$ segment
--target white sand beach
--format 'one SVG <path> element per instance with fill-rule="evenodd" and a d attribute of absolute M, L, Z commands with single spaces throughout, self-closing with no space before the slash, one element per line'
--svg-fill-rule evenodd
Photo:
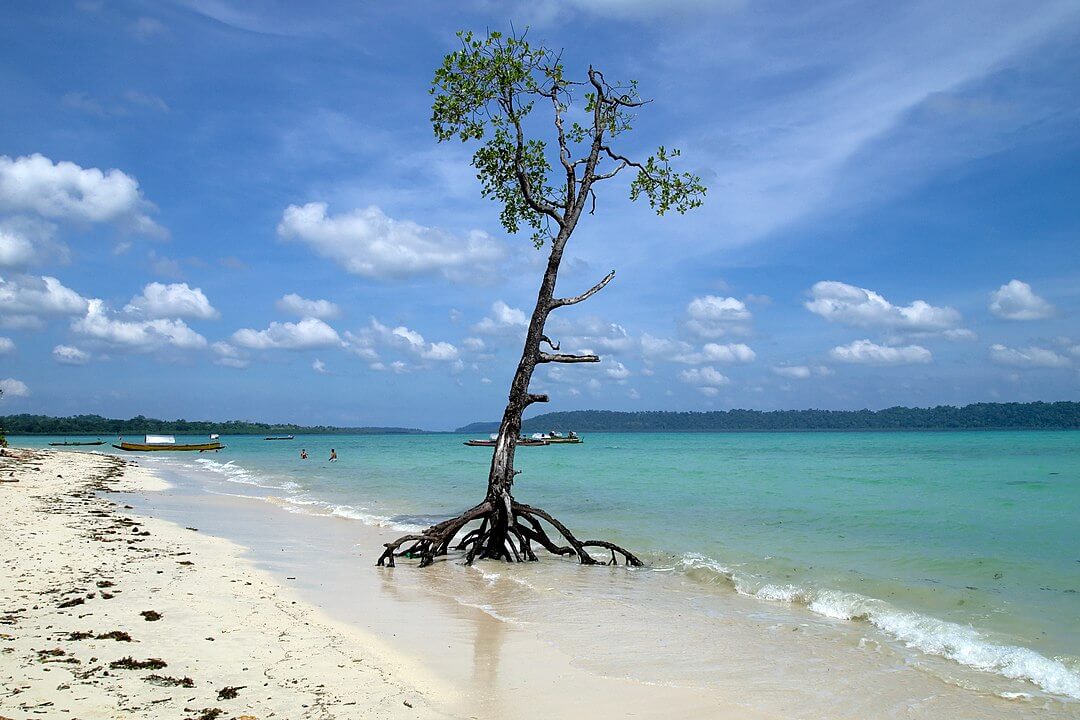
<path fill-rule="evenodd" d="M 137 487 L 144 490 L 164 487 L 161 479 L 124 460 L 91 454 L 7 451 L 16 456 L 0 458 L 0 505 L 5 509 L 0 538 L 5 561 L 0 568 L 0 716 L 9 717 L 147 718 L 152 717 L 300 718 L 304 717 L 445 718 L 449 690 L 439 685 L 414 664 L 320 614 L 238 555 L 241 549 L 230 542 L 160 520 L 130 517 L 108 495 Z M 127 657 L 147 668 L 118 668 Z"/>

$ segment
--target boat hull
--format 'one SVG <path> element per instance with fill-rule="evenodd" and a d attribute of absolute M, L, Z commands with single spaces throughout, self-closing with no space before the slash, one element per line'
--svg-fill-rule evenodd
<path fill-rule="evenodd" d="M 159 451 L 207 451 L 223 449 L 225 446 L 218 442 L 195 444 L 156 444 L 150 445 L 142 443 L 136 443 L 122 442 L 119 444 L 113 444 L 112 447 L 122 450 L 136 452 Z"/>
<path fill-rule="evenodd" d="M 49 443 L 50 446 L 98 446 L 106 444 L 104 441 L 98 441 L 96 442 L 69 442 Z"/>

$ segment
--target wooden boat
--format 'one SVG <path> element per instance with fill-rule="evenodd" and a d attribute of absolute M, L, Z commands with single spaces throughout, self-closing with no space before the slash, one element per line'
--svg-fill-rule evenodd
<path fill-rule="evenodd" d="M 541 440 L 549 444 L 578 444 L 583 443 L 581 439 L 576 433 L 571 432 L 566 435 L 554 432 L 546 434 L 536 433 L 531 436 L 536 440 Z"/>
<path fill-rule="evenodd" d="M 485 440 L 475 439 L 471 439 L 462 443 L 467 446 L 492 447 L 496 446 L 496 439 Z M 518 447 L 539 446 L 548 445 L 546 441 L 527 438 L 520 438 L 516 443 Z"/>
<path fill-rule="evenodd" d="M 295 436 L 291 435 L 286 436 L 272 436 L 264 437 L 264 440 L 293 440 Z"/>
<path fill-rule="evenodd" d="M 123 442 L 111 445 L 115 448 L 126 451 L 197 451 L 201 452 L 206 451 L 223 449 L 226 446 L 216 441 L 212 442 L 195 444 L 177 444 L 167 445 Z"/>
<path fill-rule="evenodd" d="M 145 435 L 143 443 L 121 442 L 112 446 L 118 449 L 126 451 L 196 451 L 200 452 L 222 450 L 225 446 L 215 439 L 208 443 L 176 444 L 174 436 Z"/>
<path fill-rule="evenodd" d="M 88 442 L 54 442 L 48 444 L 51 446 L 97 446 L 104 445 L 106 442 L 98 440 L 100 441 Z"/>

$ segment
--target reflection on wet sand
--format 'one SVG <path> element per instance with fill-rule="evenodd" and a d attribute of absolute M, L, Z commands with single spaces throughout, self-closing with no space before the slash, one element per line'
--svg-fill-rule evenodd
<path fill-rule="evenodd" d="M 141 509 L 233 539 L 251 549 L 252 558 L 296 586 L 312 603 L 416 660 L 415 672 L 430 672 L 459 697 L 461 714 L 510 719 L 591 717 L 635 713 L 641 717 L 931 718 L 960 716 L 979 719 L 1075 717 L 1075 710 L 1055 700 L 1006 700 L 972 681 L 979 676 L 930 658 L 920 665 L 904 664 L 901 654 L 866 625 L 823 618 L 787 604 L 768 604 L 724 590 L 689 586 L 674 574 L 613 568 L 585 568 L 553 558 L 517 566 L 486 562 L 467 569 L 454 557 L 421 571 L 404 562 L 397 568 L 375 568 L 375 557 L 389 533 L 354 520 L 289 512 L 260 500 L 206 494 L 190 478 L 175 492 L 145 499 Z"/>

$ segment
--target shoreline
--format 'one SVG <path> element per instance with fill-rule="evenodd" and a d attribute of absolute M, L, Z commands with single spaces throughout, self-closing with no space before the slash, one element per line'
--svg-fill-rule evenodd
<path fill-rule="evenodd" d="M 0 717 L 30 713 L 37 717 L 119 718 L 167 717 L 220 718 L 432 718 L 659 717 L 676 716 L 764 720 L 773 716 L 740 707 L 717 693 L 664 687 L 592 675 L 528 633 L 516 631 L 477 608 L 453 608 L 421 589 L 431 575 L 406 571 L 391 582 L 362 565 L 342 568 L 343 575 L 357 574 L 382 590 L 360 599 L 372 624 L 411 628 L 413 649 L 426 648 L 422 659 L 315 604 L 303 589 L 290 587 L 247 546 L 158 516 L 174 488 L 156 472 L 114 455 L 50 450 L 14 450 L 0 460 L 0 477 L 14 473 L 14 482 L 0 484 L 0 494 L 11 521 L 0 528 L 0 543 L 9 561 L 0 574 L 0 605 L 0 684 L 12 690 L 0 696 Z M 246 509 L 265 521 L 265 503 L 235 498 L 214 501 L 221 522 L 241 522 Z M 165 667 L 124 670 L 110 665 L 129 657 L 138 662 L 161 660 Z M 217 699 L 225 688 L 239 688 L 236 699 Z M 287 552 L 278 569 L 305 558 Z M 161 619 L 149 622 L 139 614 L 152 609 Z M 361 524 L 342 520 L 340 525 L 354 530 Z M 464 655 L 470 662 L 450 673 Z M 417 622 L 417 610 L 427 613 L 425 622 Z"/>
<path fill-rule="evenodd" d="M 779 602 L 720 588 L 720 596 L 698 584 L 715 582 L 708 567 L 690 571 L 693 579 L 655 570 L 589 569 L 551 557 L 521 565 L 478 563 L 468 569 L 452 559 L 422 571 L 404 565 L 396 571 L 371 567 L 382 543 L 397 537 L 402 527 L 373 526 L 369 512 L 338 514 L 338 509 L 289 501 L 238 468 L 222 473 L 219 464 L 209 460 L 199 471 L 169 462 L 162 471 L 195 492 L 175 508 L 185 518 L 203 493 L 244 496 L 220 532 L 253 549 L 253 558 L 281 577 L 301 583 L 297 589 L 337 618 L 359 626 L 428 663 L 433 672 L 463 687 L 475 687 L 475 679 L 461 669 L 480 665 L 469 648 L 449 648 L 450 643 L 493 644 L 511 676 L 522 661 L 540 674 L 561 679 L 568 663 L 586 673 L 580 684 L 624 682 L 622 693 L 663 686 L 674 704 L 696 696 L 712 698 L 713 707 L 741 708 L 778 717 L 831 718 L 891 717 L 906 707 L 902 717 L 934 717 L 964 711 L 967 717 L 1073 717 L 1077 703 L 1047 697 L 1031 686 L 961 665 L 938 655 L 917 654 L 870 622 L 854 621 L 779 598 Z M 300 553 L 305 562 L 283 565 L 266 527 L 289 525 L 285 539 L 290 554 Z M 367 595 L 374 589 L 391 593 L 390 603 L 343 603 L 340 599 Z M 413 612 L 434 622 L 430 634 L 409 634 L 408 617 Z M 257 518 L 257 532 L 247 535 L 234 519 L 244 511 Z M 662 596 L 692 603 L 658 612 L 655 601 Z M 549 646 L 560 652 L 539 664 L 537 653 Z M 521 716 L 512 699 L 499 716 Z M 506 677 L 501 677 L 488 690 L 506 691 Z M 550 700 L 539 691 L 533 700 L 542 707 Z M 344 577 L 332 583 L 325 579 L 344 568 Z M 864 698 L 866 681 L 880 686 Z M 702 625 L 700 612 L 719 613 Z M 309 547 L 318 536 L 330 536 L 317 548 Z M 390 618 L 372 619 L 372 613 L 388 613 Z M 446 640 L 446 653 L 432 652 Z"/>
<path fill-rule="evenodd" d="M 156 475 L 123 460 L 102 455 L 17 450 L 0 459 L 0 494 L 6 517 L 0 532 L 6 560 L 0 574 L 0 687 L 0 715 L 96 718 L 190 717 L 329 717 L 448 718 L 449 692 L 414 663 L 317 611 L 242 557 L 243 549 L 236 544 L 158 519 L 129 514 L 125 492 L 161 492 L 168 488 Z"/>
<path fill-rule="evenodd" d="M 376 569 L 373 562 L 382 543 L 398 532 L 339 516 L 311 513 L 272 497 L 244 494 L 243 486 L 212 488 L 182 465 L 157 464 L 151 472 L 128 457 L 49 450 L 37 454 L 80 465 L 89 458 L 123 467 L 123 504 L 122 513 L 160 534 L 173 533 L 180 544 L 194 539 L 227 545 L 229 556 L 217 559 L 221 568 L 250 570 L 263 580 L 263 594 L 293 603 L 306 622 L 315 616 L 373 653 L 372 666 L 422 693 L 428 704 L 400 717 L 497 717 L 501 718 L 592 717 L 830 718 L 949 717 L 960 711 L 969 718 L 1071 717 L 1076 705 L 988 695 L 972 675 L 931 658 L 902 669 L 896 649 L 863 624 L 818 618 L 804 610 L 731 593 L 709 627 L 696 627 L 682 618 L 655 615 L 651 596 L 672 591 L 670 574 L 586 569 L 554 559 L 520 566 L 486 563 L 469 568 L 448 561 L 419 572 L 414 568 Z M 712 643 L 708 686 L 679 673 L 680 659 L 704 638 Z M 203 575 L 221 604 L 231 604 L 235 583 L 225 583 L 218 572 Z M 170 641 L 184 652 L 201 647 L 196 635 Z M 692 605 L 701 590 L 690 584 L 677 591 Z M 352 705 L 318 717 L 354 717 Z M 166 573 L 192 573 L 197 566 L 166 565 Z M 103 517 L 86 509 L 86 520 L 103 524 Z M 306 650 L 297 659 L 306 668 Z M 1 672 L 8 656 L 0 655 Z"/>

